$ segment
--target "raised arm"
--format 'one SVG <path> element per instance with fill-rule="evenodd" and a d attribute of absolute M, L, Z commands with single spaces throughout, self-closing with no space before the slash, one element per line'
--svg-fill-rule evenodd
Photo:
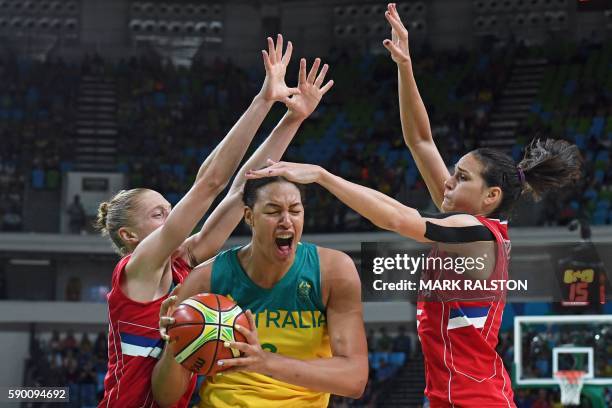
<path fill-rule="evenodd" d="M 300 64 L 298 88 L 301 92 L 284 101 L 289 109 L 268 137 L 246 162 L 238 172 L 227 195 L 206 221 L 199 233 L 194 235 L 188 239 L 183 247 L 188 255 L 190 263 L 194 266 L 200 262 L 212 257 L 218 252 L 242 218 L 244 211 L 244 205 L 242 201 L 242 193 L 246 179 L 245 174 L 248 169 L 259 168 L 265 165 L 267 159 L 280 160 L 302 123 L 315 110 L 324 94 L 333 86 L 333 81 L 329 81 L 322 87 L 329 66 L 325 63 L 319 73 L 321 60 L 316 58 L 308 74 L 306 74 L 306 59 L 301 59 Z"/>
<path fill-rule="evenodd" d="M 412 154 L 419 170 L 427 186 L 434 203 L 440 210 L 443 199 L 444 183 L 450 176 L 447 168 L 434 142 L 427 112 L 415 80 L 409 51 L 408 32 L 402 22 L 396 8 L 395 3 L 390 3 L 384 16 L 392 27 L 392 40 L 385 39 L 383 44 L 390 52 L 392 58 L 398 66 L 398 91 L 402 131 L 405 142 Z"/>
<path fill-rule="evenodd" d="M 217 195 L 221 192 L 240 163 L 257 129 L 275 101 L 286 101 L 290 95 L 300 92 L 297 88 L 288 88 L 285 83 L 284 76 L 291 52 L 291 42 L 284 57 L 282 53 L 283 40 L 280 34 L 275 48 L 272 38 L 268 38 L 269 53 L 263 50 L 263 57 L 266 70 L 266 76 L 262 90 L 254 99 L 248 108 L 217 148 L 205 162 L 200 170 L 198 178 L 190 190 L 169 214 L 164 224 L 146 237 L 136 248 L 126 268 L 129 288 L 131 279 L 139 283 L 133 291 L 138 292 L 141 283 L 145 282 L 165 264 L 172 253 L 182 244 L 214 200 Z M 143 287 L 144 292 L 150 292 L 151 288 Z M 156 287 L 156 283 L 152 282 L 148 286 Z M 142 297 L 136 294 L 135 298 Z"/>
<path fill-rule="evenodd" d="M 436 226 L 447 227 L 468 227 L 481 225 L 474 216 L 466 214 L 459 214 L 440 219 L 424 217 L 415 209 L 404 205 L 396 200 L 380 192 L 343 179 L 328 172 L 319 166 L 314 165 L 284 162 L 275 163 L 269 160 L 270 166 L 264 169 L 248 171 L 247 178 L 256 178 L 281 176 L 299 184 L 317 183 L 326 189 L 351 208 L 380 228 L 391 231 L 420 242 L 445 242 L 428 233 L 432 228 L 436 231 Z"/>
<path fill-rule="evenodd" d="M 358 399 L 362 394 L 368 379 L 368 358 L 361 303 L 360 281 L 354 264 L 348 255 L 334 250 L 319 248 L 321 263 L 321 271 L 325 285 L 329 285 L 329 296 L 327 304 L 326 316 L 333 357 L 308 360 L 300 360 L 262 350 L 257 335 L 257 330 L 239 329 L 249 343 L 229 343 L 230 347 L 236 348 L 244 353 L 245 357 L 222 361 L 224 366 L 231 367 L 231 371 L 240 370 L 257 372 L 278 380 L 315 390 Z M 255 327 L 252 315 L 247 312 L 251 322 L 251 327 Z"/>

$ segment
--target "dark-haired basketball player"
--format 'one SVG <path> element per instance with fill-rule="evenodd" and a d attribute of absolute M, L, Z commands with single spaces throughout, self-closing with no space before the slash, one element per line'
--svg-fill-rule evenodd
<path fill-rule="evenodd" d="M 577 147 L 561 140 L 534 141 L 526 150 L 523 160 L 517 164 L 505 153 L 492 149 L 477 149 L 466 154 L 456 164 L 452 176 L 448 171 L 433 140 L 427 115 L 414 79 L 408 45 L 408 34 L 400 19 L 394 4 L 389 4 L 386 17 L 392 28 L 392 39 L 383 42 L 398 66 L 400 106 L 403 134 L 435 203 L 443 213 L 435 217 L 424 215 L 377 191 L 343 180 L 318 166 L 292 163 L 271 163 L 271 167 L 250 172 L 249 178 L 274 177 L 281 176 L 298 183 L 318 183 L 350 207 L 379 227 L 418 241 L 441 244 L 429 256 L 435 256 L 452 246 L 473 247 L 495 247 L 494 259 L 486 270 L 486 278 L 507 279 L 509 243 L 506 220 L 519 197 L 525 193 L 538 196 L 549 190 L 571 185 L 581 176 L 581 158 Z M 425 359 L 426 377 L 426 393 L 432 407 L 514 407 L 510 378 L 495 350 L 504 304 L 504 291 L 491 291 L 480 297 L 478 292 L 463 292 L 461 296 L 453 297 L 454 293 L 439 291 L 433 293 L 421 293 L 417 311 L 418 331 Z M 460 273 L 451 270 L 426 270 L 425 278 L 447 278 Z"/>

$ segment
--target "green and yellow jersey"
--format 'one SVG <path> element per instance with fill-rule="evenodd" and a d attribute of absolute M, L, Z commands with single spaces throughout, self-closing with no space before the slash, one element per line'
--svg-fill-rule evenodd
<path fill-rule="evenodd" d="M 263 349 L 289 357 L 303 360 L 332 357 L 321 288 L 321 274 L 317 247 L 309 243 L 298 243 L 294 262 L 289 270 L 275 286 L 269 289 L 262 288 L 253 282 L 240 265 L 237 254 L 241 247 L 232 248 L 221 253 L 216 257 L 212 267 L 211 284 L 211 292 L 231 298 L 245 310 L 250 309 L 254 315 L 260 343 Z M 238 407 L 328 407 L 329 393 L 318 392 L 276 380 L 264 375 L 250 372 L 236 372 L 219 376 L 209 377 L 200 389 L 201 407 L 219 407 L 223 408 Z"/>

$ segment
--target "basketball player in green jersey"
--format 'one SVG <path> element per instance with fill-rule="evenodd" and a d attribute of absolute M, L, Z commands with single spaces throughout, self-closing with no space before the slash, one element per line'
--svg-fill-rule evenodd
<path fill-rule="evenodd" d="M 167 316 L 175 304 L 197 293 L 210 292 L 228 296 L 246 310 L 251 323 L 252 331 L 242 327 L 238 329 L 247 338 L 247 343 L 226 343 L 225 346 L 240 350 L 245 356 L 218 362 L 231 370 L 210 378 L 200 388 L 201 407 L 327 407 L 330 393 L 357 398 L 363 393 L 368 374 L 367 349 L 362 313 L 360 281 L 353 260 L 344 253 L 301 241 L 304 217 L 301 192 L 297 185 L 280 177 L 247 181 L 244 190 L 244 218 L 252 231 L 252 239 L 246 246 L 229 249 L 210 261 L 195 268 L 174 296 L 162 306 L 160 325 L 163 330 L 173 319 Z M 184 393 L 190 373 L 175 361 L 169 353 L 164 353 L 153 380 L 160 405 L 170 405 Z"/>

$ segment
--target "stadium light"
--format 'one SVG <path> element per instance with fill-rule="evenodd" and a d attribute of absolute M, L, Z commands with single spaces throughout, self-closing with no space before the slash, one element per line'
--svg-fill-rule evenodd
<path fill-rule="evenodd" d="M 55 3 L 54 1 L 51 5 L 52 12 L 57 13 L 61 12 L 63 9 L 63 4 L 57 1 Z"/>
<path fill-rule="evenodd" d="M 23 24 L 23 20 L 19 17 L 16 17 L 11 20 L 11 25 L 12 27 L 17 29 L 21 28 Z"/>
<path fill-rule="evenodd" d="M 34 19 L 32 18 L 28 18 L 24 20 L 24 24 L 23 25 L 25 29 L 31 30 L 35 28 L 36 24 Z"/>
<path fill-rule="evenodd" d="M 384 14 L 385 10 L 385 7 L 381 5 L 373 5 L 375 6 L 371 6 L 371 14 L 376 17 L 379 17 Z"/>
<path fill-rule="evenodd" d="M 208 15 L 209 11 L 209 9 L 207 5 L 201 5 L 197 7 L 196 8 L 196 13 L 202 16 L 204 16 Z"/>
<path fill-rule="evenodd" d="M 169 23 L 166 21 L 159 21 L 157 24 L 157 31 L 163 34 L 167 33 L 169 30 Z"/>
<path fill-rule="evenodd" d="M 143 12 L 144 11 L 143 6 L 143 5 L 144 4 L 136 2 L 138 3 L 133 3 L 131 7 L 131 10 L 133 14 L 139 14 Z"/>
<path fill-rule="evenodd" d="M 188 22 L 184 24 L 183 29 L 184 32 L 191 35 L 195 33 L 195 24 L 192 22 Z"/>
<path fill-rule="evenodd" d="M 178 34 L 182 32 L 183 26 L 180 22 L 174 22 L 170 23 L 168 28 L 171 33 Z"/>
<path fill-rule="evenodd" d="M 145 3 L 143 6 L 143 13 L 150 14 L 154 13 L 154 8 L 153 4 L 149 3 Z"/>
<path fill-rule="evenodd" d="M 356 6 L 348 6 L 347 9 L 346 14 L 350 17 L 356 17 L 358 14 L 358 10 Z"/>
<path fill-rule="evenodd" d="M 484 0 L 474 0 L 472 3 L 474 10 L 476 10 L 477 13 L 482 13 L 486 10 L 485 9 L 486 4 Z"/>
<path fill-rule="evenodd" d="M 164 3 L 161 3 L 158 7 L 159 13 L 163 15 L 164 15 L 168 14 L 169 10 L 169 8 L 168 4 Z"/>
<path fill-rule="evenodd" d="M 38 21 L 38 27 L 42 30 L 48 30 L 50 25 L 50 20 L 47 18 L 43 18 L 39 20 Z"/>
<path fill-rule="evenodd" d="M 403 15 L 411 15 L 412 11 L 412 3 L 402 3 L 399 7 L 400 13 Z"/>
<path fill-rule="evenodd" d="M 66 4 L 66 6 L 67 10 L 71 13 L 75 13 L 76 12 L 78 8 L 76 2 L 72 1 L 71 1 Z"/>
<path fill-rule="evenodd" d="M 535 26 L 539 25 L 541 21 L 541 17 L 540 13 L 530 13 L 527 18 L 530 24 L 530 25 Z"/>
<path fill-rule="evenodd" d="M 425 4 L 422 2 L 418 2 L 414 4 L 414 10 L 417 15 L 421 14 L 425 12 Z"/>
<path fill-rule="evenodd" d="M 335 16 L 340 17 L 344 17 L 345 13 L 345 11 L 344 7 L 339 6 L 335 6 L 333 10 Z"/>
<path fill-rule="evenodd" d="M 148 32 L 152 32 L 154 31 L 156 27 L 156 23 L 152 20 L 147 20 L 143 22 L 143 27 L 144 31 Z"/>
<path fill-rule="evenodd" d="M 65 20 L 65 26 L 66 30 L 71 31 L 72 31 L 76 30 L 77 26 L 77 20 L 72 18 L 70 19 Z"/>
<path fill-rule="evenodd" d="M 381 23 L 374 23 L 371 28 L 371 32 L 374 34 L 381 34 L 385 32 L 386 30 L 386 26 Z"/>
<path fill-rule="evenodd" d="M 200 22 L 195 25 L 195 31 L 200 34 L 207 34 L 208 30 L 208 23 L 206 22 Z"/>
<path fill-rule="evenodd" d="M 0 18 L 0 30 L 6 29 L 8 25 L 8 23 L 7 19 L 3 18 Z"/>
<path fill-rule="evenodd" d="M 214 34 L 220 34 L 221 30 L 222 30 L 223 26 L 222 22 L 218 21 L 212 21 L 210 24 L 210 31 Z"/>
<path fill-rule="evenodd" d="M 130 29 L 135 32 L 139 32 L 143 30 L 143 24 L 142 20 L 136 19 L 132 20 L 131 20 L 129 24 Z"/>
<path fill-rule="evenodd" d="M 417 20 L 411 23 L 411 28 L 412 30 L 416 30 L 418 32 L 422 32 L 425 30 L 426 24 L 423 20 Z"/>
<path fill-rule="evenodd" d="M 335 35 L 339 37 L 341 37 L 345 36 L 346 32 L 346 30 L 344 26 L 342 25 L 336 25 L 333 30 Z"/>

